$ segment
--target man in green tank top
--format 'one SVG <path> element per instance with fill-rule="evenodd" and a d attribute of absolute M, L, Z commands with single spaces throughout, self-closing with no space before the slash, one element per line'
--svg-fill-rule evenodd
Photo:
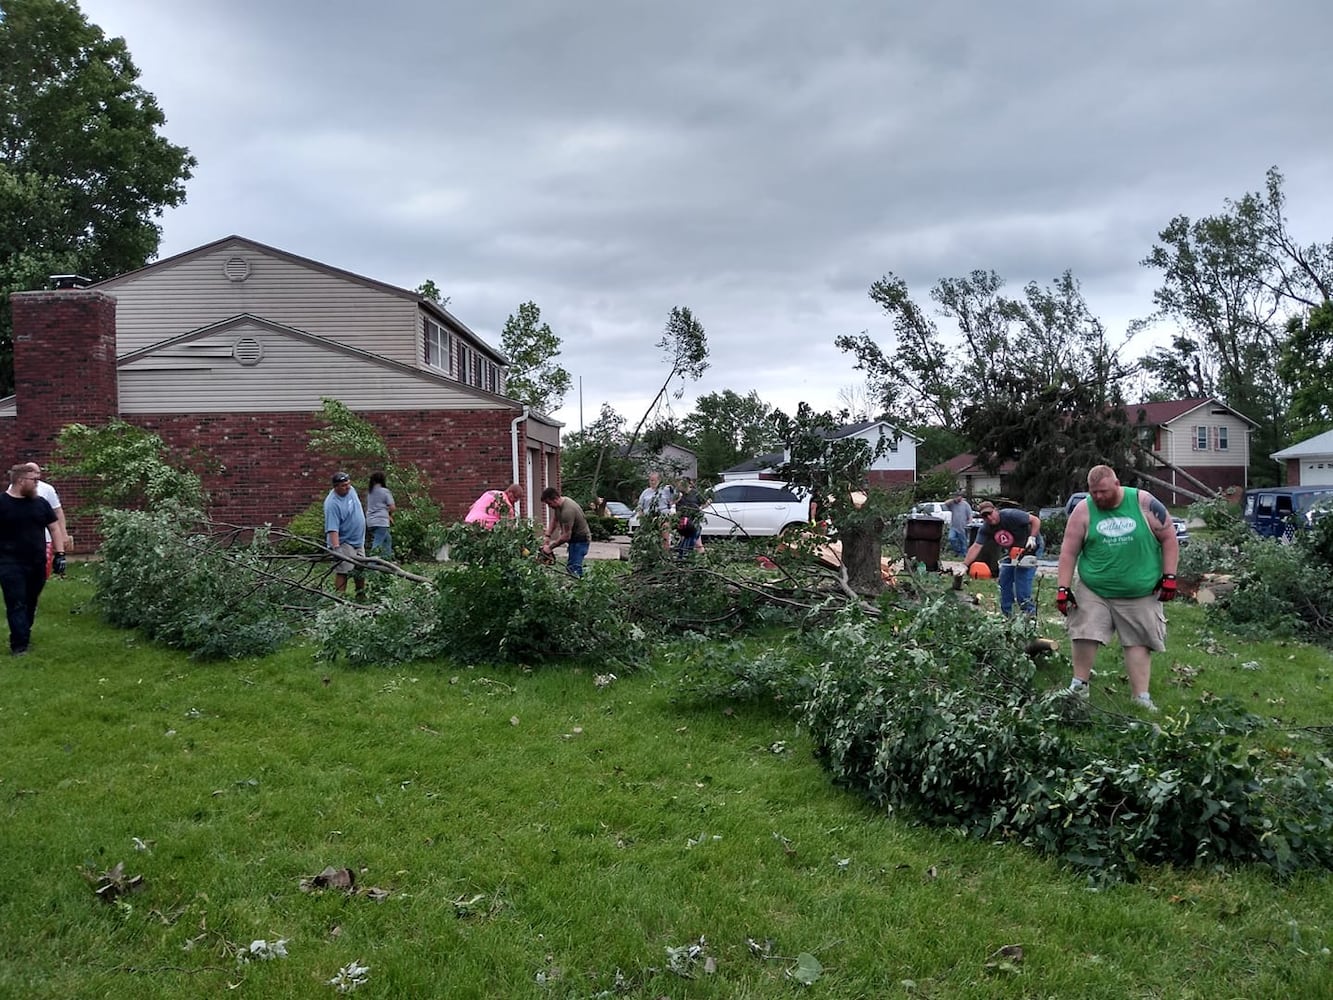
<path fill-rule="evenodd" d="M 1069 691 L 1083 698 L 1090 694 L 1089 681 L 1098 647 L 1107 643 L 1113 634 L 1119 637 L 1134 701 L 1155 712 L 1149 689 L 1152 651 L 1165 650 L 1166 620 L 1162 603 L 1174 599 L 1179 551 L 1174 525 L 1165 506 L 1145 490 L 1122 487 L 1110 466 L 1098 465 L 1088 472 L 1089 497 L 1077 505 L 1069 517 L 1063 538 L 1058 569 L 1057 609 L 1067 617 L 1072 644 L 1073 674 Z M 1077 568 L 1078 584 L 1072 583 Z"/>

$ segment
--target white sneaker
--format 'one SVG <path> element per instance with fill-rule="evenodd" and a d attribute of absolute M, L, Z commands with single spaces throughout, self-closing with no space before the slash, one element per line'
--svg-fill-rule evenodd
<path fill-rule="evenodd" d="M 1071 679 L 1068 689 L 1068 694 L 1083 700 L 1088 700 L 1090 697 L 1090 683 L 1076 678 Z"/>
<path fill-rule="evenodd" d="M 1136 706 L 1150 712 L 1155 713 L 1159 711 L 1152 699 L 1149 693 L 1145 692 L 1134 697 L 1133 701 Z"/>

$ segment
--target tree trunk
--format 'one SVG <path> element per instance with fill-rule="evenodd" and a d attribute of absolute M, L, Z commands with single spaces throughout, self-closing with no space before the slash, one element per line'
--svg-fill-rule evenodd
<path fill-rule="evenodd" d="M 875 520 L 865 524 L 852 525 L 839 530 L 839 538 L 842 544 L 842 562 L 847 572 L 849 585 L 857 594 L 873 597 L 882 592 L 884 585 L 881 562 L 881 533 L 884 525 Z"/>

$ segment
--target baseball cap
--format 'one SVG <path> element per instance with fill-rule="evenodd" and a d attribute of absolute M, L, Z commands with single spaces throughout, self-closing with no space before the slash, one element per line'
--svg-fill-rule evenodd
<path fill-rule="evenodd" d="M 333 474 L 331 480 L 334 485 L 341 483 L 350 481 L 350 477 L 349 474 L 343 471 L 338 471 Z"/>
<path fill-rule="evenodd" d="M 976 508 L 976 513 L 983 516 L 996 509 L 994 505 L 988 501 L 984 501 Z"/>

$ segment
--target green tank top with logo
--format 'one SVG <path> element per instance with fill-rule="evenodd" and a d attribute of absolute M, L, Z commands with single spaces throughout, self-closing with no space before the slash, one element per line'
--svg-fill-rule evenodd
<path fill-rule="evenodd" d="M 1162 556 L 1160 543 L 1154 536 L 1140 507 L 1139 490 L 1125 487 L 1121 503 L 1115 509 L 1104 511 L 1098 508 L 1090 496 L 1086 502 L 1089 514 L 1089 526 L 1078 560 L 1078 576 L 1094 593 L 1107 598 L 1135 598 L 1150 595 L 1158 584 L 1162 574 Z"/>

